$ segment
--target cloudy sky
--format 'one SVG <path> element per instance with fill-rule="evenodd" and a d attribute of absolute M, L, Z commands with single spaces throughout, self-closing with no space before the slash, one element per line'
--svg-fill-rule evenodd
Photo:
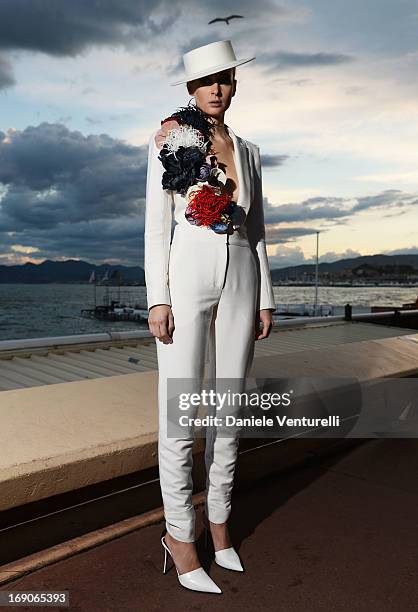
<path fill-rule="evenodd" d="M 181 55 L 190 49 L 216 40 L 231 39 L 238 57 L 256 56 L 256 60 L 237 68 L 238 91 L 225 118 L 237 134 L 258 144 L 261 148 L 269 259 L 272 268 L 313 262 L 316 251 L 316 230 L 320 230 L 320 261 L 332 261 L 349 256 L 383 253 L 418 253 L 418 4 L 416 0 L 243 0 L 201 2 L 186 0 L 0 0 L 0 265 L 76 258 L 99 264 L 104 262 L 143 266 L 144 203 L 148 137 L 164 117 L 190 100 L 185 86 L 170 87 L 169 83 L 182 77 Z M 245 16 L 229 24 L 207 24 L 212 18 L 235 13 Z"/>

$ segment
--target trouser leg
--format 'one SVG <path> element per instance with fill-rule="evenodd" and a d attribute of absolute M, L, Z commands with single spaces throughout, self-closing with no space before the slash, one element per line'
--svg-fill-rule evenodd
<path fill-rule="evenodd" d="M 195 541 L 195 512 L 192 502 L 193 483 L 192 478 L 193 456 L 192 451 L 194 440 L 193 434 L 177 438 L 168 437 L 168 418 L 167 409 L 170 405 L 168 401 L 167 384 L 171 378 L 188 378 L 187 391 L 200 393 L 204 369 L 204 349 L 207 342 L 211 311 L 202 311 L 197 317 L 195 309 L 192 323 L 184 321 L 177 309 L 179 316 L 175 317 L 175 328 L 172 344 L 164 344 L 157 340 L 157 346 L 159 370 L 158 392 L 159 414 L 158 454 L 160 482 L 167 531 L 175 538 L 187 542 Z M 190 411 L 187 416 L 195 416 Z M 186 392 L 184 385 L 181 392 Z"/>
<path fill-rule="evenodd" d="M 182 432 L 179 437 L 168 437 L 167 433 L 167 408 L 171 406 L 167 402 L 167 383 L 172 379 L 187 379 L 185 391 L 200 393 L 202 389 L 206 353 L 213 308 L 218 301 L 226 257 L 221 245 L 207 240 L 190 241 L 180 234 L 175 234 L 171 249 L 169 273 L 170 277 L 170 291 L 175 327 L 172 344 L 164 344 L 156 339 L 159 374 L 158 393 L 159 415 L 159 427 L 158 450 L 160 481 L 167 530 L 174 538 L 187 542 L 195 541 L 195 512 L 192 501 L 193 484 L 192 479 L 193 456 L 192 451 L 194 440 L 193 432 L 189 435 Z M 191 417 L 196 415 L 190 410 L 187 414 Z"/>
<path fill-rule="evenodd" d="M 209 347 L 209 375 L 212 385 L 216 384 L 216 391 L 221 393 L 230 391 L 239 393 L 245 390 L 245 378 L 249 375 L 254 353 L 254 330 L 256 299 L 256 265 L 250 248 L 233 245 L 229 245 L 229 258 L 225 284 L 215 314 Z M 223 523 L 228 519 L 231 509 L 231 498 L 239 441 L 239 430 L 233 428 L 220 437 L 220 430 L 213 426 L 206 429 L 206 440 L 205 459 L 207 475 L 207 488 L 206 511 L 211 522 Z M 236 413 L 240 404 L 235 404 L 216 412 L 220 415 Z"/>

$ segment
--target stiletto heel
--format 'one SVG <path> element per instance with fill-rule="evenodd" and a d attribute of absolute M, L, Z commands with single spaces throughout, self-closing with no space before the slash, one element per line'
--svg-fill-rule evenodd
<path fill-rule="evenodd" d="M 164 546 L 164 561 L 163 570 L 163 574 L 166 574 L 167 562 L 167 554 L 168 554 L 166 549 Z"/>
<path fill-rule="evenodd" d="M 227 569 L 243 572 L 244 570 L 243 566 L 237 553 L 234 547 L 229 547 L 231 548 L 222 549 L 218 551 L 215 551 L 215 561 L 218 565 Z M 205 543 L 206 549 L 208 546 L 208 538 L 210 530 L 209 523 L 206 514 L 203 514 L 205 535 Z"/>
<path fill-rule="evenodd" d="M 171 552 L 166 543 L 165 540 L 166 529 L 164 529 L 161 536 L 161 543 L 164 549 L 164 557 L 163 574 L 166 574 L 167 560 L 167 555 L 169 554 L 176 568 L 178 579 L 181 585 L 191 590 L 215 593 L 222 593 L 222 591 L 214 581 L 210 577 L 201 566 L 194 570 L 180 574 L 179 573 L 173 559 Z"/>

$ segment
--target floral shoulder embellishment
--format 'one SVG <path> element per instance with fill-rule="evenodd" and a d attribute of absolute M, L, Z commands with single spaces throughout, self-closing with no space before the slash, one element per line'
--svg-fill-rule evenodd
<path fill-rule="evenodd" d="M 227 177 L 218 165 L 216 156 L 210 154 L 214 125 L 206 114 L 196 106 L 180 107 L 175 113 L 161 121 L 161 128 L 156 135 L 156 144 L 160 149 L 159 158 L 165 170 L 162 177 L 162 188 L 175 191 L 185 197 L 187 202 L 185 217 L 192 224 L 206 227 L 218 233 L 230 233 L 239 228 L 245 218 L 245 211 L 233 201 L 225 188 Z"/>

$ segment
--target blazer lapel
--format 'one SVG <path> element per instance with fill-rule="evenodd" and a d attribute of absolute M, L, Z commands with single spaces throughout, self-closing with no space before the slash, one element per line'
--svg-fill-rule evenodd
<path fill-rule="evenodd" d="M 249 170 L 250 166 L 249 151 L 244 141 L 238 136 L 234 132 L 228 125 L 227 127 L 234 144 L 234 157 L 239 185 L 239 191 L 237 205 L 241 206 L 248 214 L 251 202 L 251 184 Z"/>

